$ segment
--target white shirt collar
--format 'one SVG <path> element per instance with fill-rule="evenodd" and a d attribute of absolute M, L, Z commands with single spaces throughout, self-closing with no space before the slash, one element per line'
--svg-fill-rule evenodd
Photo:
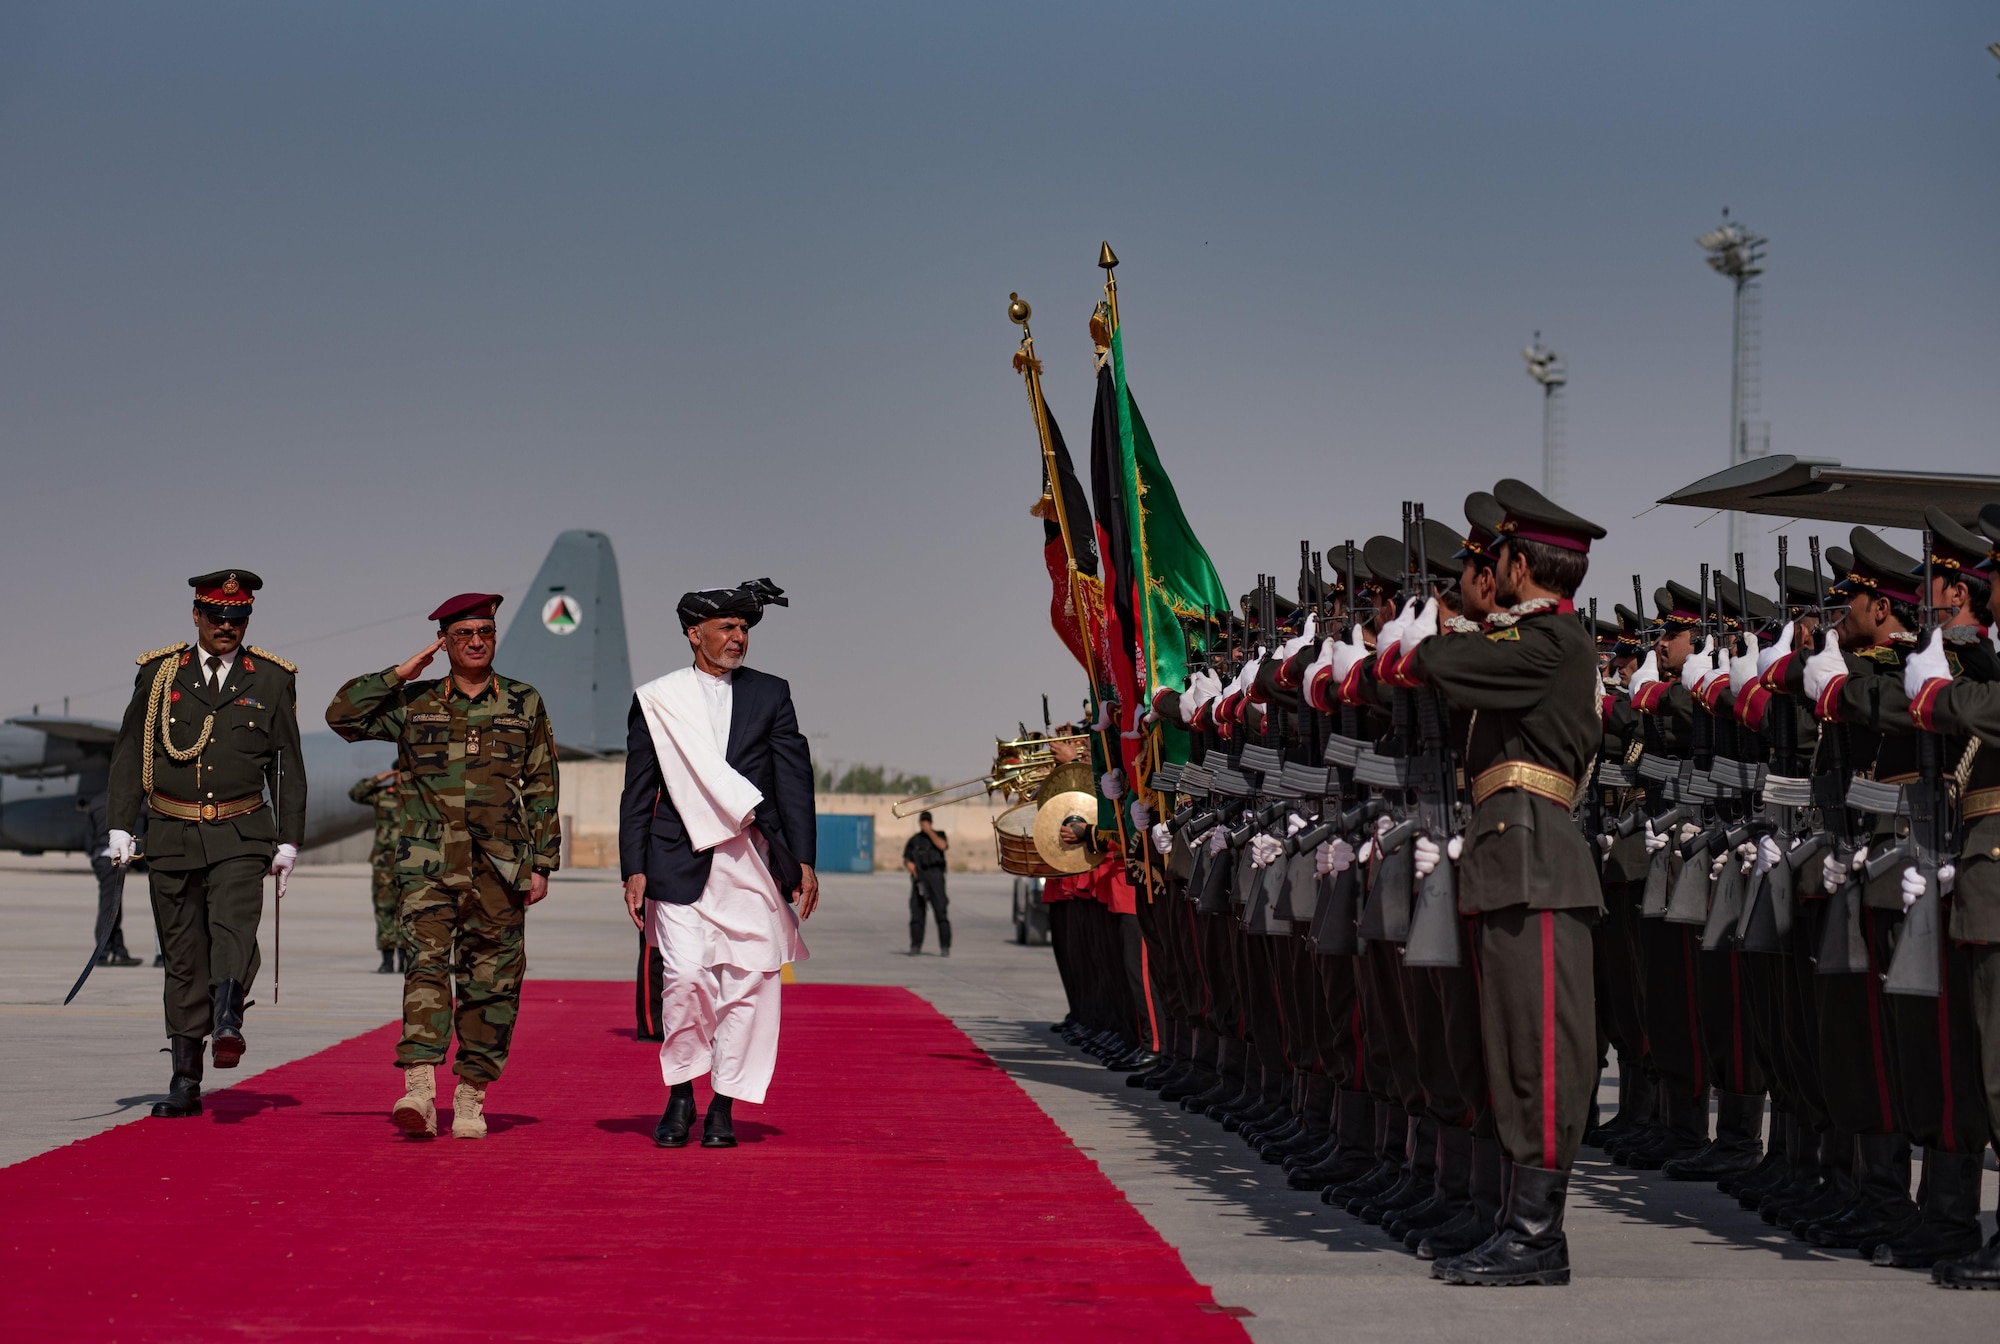
<path fill-rule="evenodd" d="M 213 658 L 218 660 L 217 676 L 220 681 L 226 684 L 232 674 L 234 662 L 241 650 L 228 654 L 212 654 L 196 645 L 196 664 L 201 678 L 205 683 L 209 678 L 208 659 Z"/>

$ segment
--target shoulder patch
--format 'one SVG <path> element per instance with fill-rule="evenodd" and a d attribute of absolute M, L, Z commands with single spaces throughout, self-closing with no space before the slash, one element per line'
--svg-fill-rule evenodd
<path fill-rule="evenodd" d="M 245 651 L 258 657 L 263 658 L 281 668 L 288 673 L 296 674 L 298 669 L 296 665 L 285 659 L 257 646 L 245 645 Z"/>
<path fill-rule="evenodd" d="M 142 666 L 157 659 L 182 651 L 189 647 L 185 641 L 180 641 L 139 655 L 135 660 L 135 665 Z"/>
<path fill-rule="evenodd" d="M 1485 637 L 1494 642 L 1517 641 L 1521 638 L 1519 628 L 1514 626 L 1488 631 Z"/>
<path fill-rule="evenodd" d="M 1901 658 L 1900 651 L 1893 647 L 1884 645 L 1861 650 L 1859 656 L 1886 666 L 1900 666 Z"/>

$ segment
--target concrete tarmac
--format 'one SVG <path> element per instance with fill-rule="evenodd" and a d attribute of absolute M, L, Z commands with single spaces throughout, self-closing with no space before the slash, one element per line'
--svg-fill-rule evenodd
<path fill-rule="evenodd" d="M 1212 1122 L 1172 1109 L 1065 1046 L 1045 1028 L 1064 1008 L 1049 949 L 1013 944 L 1007 877 L 969 874 L 951 877 L 952 957 L 907 956 L 907 881 L 895 875 L 827 875 L 822 910 L 805 927 L 812 958 L 795 969 L 800 981 L 905 985 L 932 1002 L 989 1053 L 1134 1203 L 1224 1304 L 1245 1311 L 1244 1325 L 1256 1341 L 1619 1340 L 1625 1344 L 1731 1338 L 1867 1341 L 1989 1328 L 2000 1299 L 1935 1289 L 1921 1273 L 1878 1269 L 1780 1234 L 1715 1191 L 1609 1166 L 1587 1148 L 1572 1189 L 1569 1224 L 1576 1281 L 1568 1288 L 1488 1291 L 1443 1286 L 1374 1229 L 1284 1186 L 1282 1174 Z M 167 1084 L 156 969 L 97 969 L 73 1005 L 59 1006 L 87 954 L 96 891 L 88 868 L 77 859 L 7 857 L 0 866 L 0 1077 L 0 1166 L 142 1117 Z M 283 1002 L 273 1002 L 274 919 L 264 918 L 264 969 L 246 1025 L 251 1050 L 234 1073 L 209 1072 L 209 1087 L 238 1082 L 399 1016 L 400 977 L 377 975 L 364 866 L 300 868 L 285 904 Z M 611 872 L 560 873 L 528 922 L 531 976 L 629 980 L 638 948 Z M 127 944 L 149 962 L 153 945 L 143 876 L 128 883 Z M 354 1101 L 386 1108 L 400 1092 L 399 1076 L 385 1054 L 380 1094 Z M 648 1046 L 634 1052 L 634 1068 L 653 1068 Z"/>

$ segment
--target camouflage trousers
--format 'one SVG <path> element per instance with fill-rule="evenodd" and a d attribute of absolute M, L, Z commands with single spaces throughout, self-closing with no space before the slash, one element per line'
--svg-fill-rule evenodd
<path fill-rule="evenodd" d="M 372 902 L 376 931 L 376 947 L 379 952 L 396 948 L 402 942 L 400 913 L 402 889 L 394 869 L 392 854 L 389 861 L 377 861 L 373 867 Z"/>
<path fill-rule="evenodd" d="M 496 1081 L 504 1068 L 518 1012 L 520 988 L 525 975 L 524 896 L 511 888 L 487 864 L 475 861 L 469 868 L 415 881 L 403 889 L 400 910 L 402 934 L 413 956 L 405 977 L 403 1034 L 397 1050 L 397 1066 L 443 1063 L 455 1028 L 459 1045 L 453 1071 L 469 1082 Z"/>

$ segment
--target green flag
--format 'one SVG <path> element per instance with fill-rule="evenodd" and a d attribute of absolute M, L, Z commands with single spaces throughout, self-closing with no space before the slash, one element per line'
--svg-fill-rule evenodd
<path fill-rule="evenodd" d="M 1231 610 L 1231 600 L 1207 554 L 1190 526 L 1127 383 L 1123 359 L 1122 331 L 1112 334 L 1111 350 L 1118 395 L 1120 439 L 1132 552 L 1131 569 L 1138 592 L 1135 615 L 1147 703 L 1159 688 L 1185 690 L 1187 676 L 1187 646 L 1180 618 L 1200 619 L 1205 607 L 1219 614 Z"/>

